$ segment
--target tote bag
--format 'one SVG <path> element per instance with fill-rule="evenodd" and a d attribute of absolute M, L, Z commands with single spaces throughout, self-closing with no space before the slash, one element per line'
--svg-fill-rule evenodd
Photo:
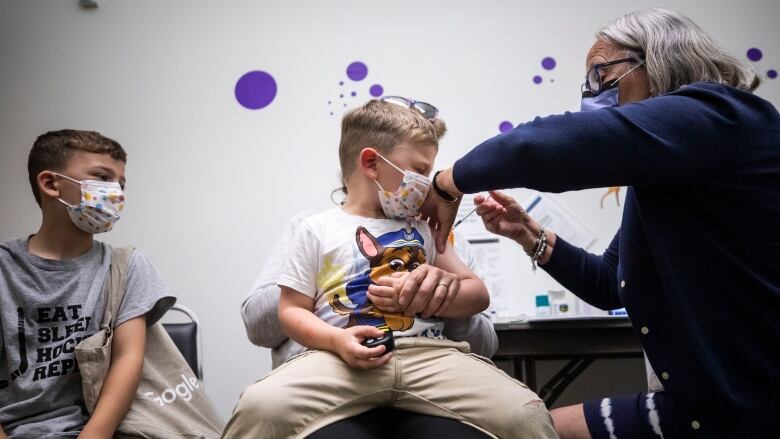
<path fill-rule="evenodd" d="M 156 439 L 181 438 L 217 438 L 221 435 L 224 425 L 200 383 L 186 361 L 161 324 L 157 322 L 147 329 L 143 368 L 136 395 L 125 417 L 120 423 L 115 434 L 116 438 L 127 437 Z M 94 412 L 102 387 L 110 366 L 114 324 L 121 303 L 126 291 L 128 264 L 135 247 L 127 246 L 113 249 L 109 274 L 104 285 L 103 293 L 106 305 L 102 325 L 98 332 L 80 342 L 76 349 L 76 356 L 81 373 L 83 394 L 86 406 L 90 414 Z"/>

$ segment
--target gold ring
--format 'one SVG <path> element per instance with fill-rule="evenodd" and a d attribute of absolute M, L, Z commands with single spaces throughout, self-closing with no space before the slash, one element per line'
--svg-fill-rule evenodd
<path fill-rule="evenodd" d="M 444 286 L 447 290 L 449 287 L 450 286 L 444 283 L 438 283 L 438 286 Z"/>

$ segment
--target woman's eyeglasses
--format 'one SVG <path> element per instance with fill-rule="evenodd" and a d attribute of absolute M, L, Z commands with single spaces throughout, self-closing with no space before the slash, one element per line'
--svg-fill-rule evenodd
<path fill-rule="evenodd" d="M 596 96 L 603 91 L 610 88 L 621 79 L 629 73 L 645 63 L 643 61 L 630 57 L 593 65 L 588 72 L 585 83 L 582 86 L 582 93 L 592 96 Z M 625 63 L 627 62 L 639 64 L 618 78 L 606 83 L 602 83 L 600 69 L 618 64 Z"/>
<path fill-rule="evenodd" d="M 417 101 L 398 96 L 384 96 L 379 100 L 386 102 L 402 106 L 406 108 L 415 109 L 419 111 L 425 119 L 434 119 L 438 113 L 438 109 L 434 106 L 425 102 Z"/>

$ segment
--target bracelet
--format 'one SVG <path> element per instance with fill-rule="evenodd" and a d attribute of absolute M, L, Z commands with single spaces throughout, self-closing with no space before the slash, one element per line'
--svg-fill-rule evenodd
<path fill-rule="evenodd" d="M 532 272 L 535 273 L 538 265 L 538 261 L 542 258 L 548 246 L 547 239 L 544 228 L 540 226 L 540 233 L 535 250 L 529 256 L 531 260 L 532 268 Z"/>
<path fill-rule="evenodd" d="M 540 248 L 543 239 L 544 239 L 546 243 L 546 236 L 544 235 L 544 231 L 543 227 L 540 227 L 540 233 L 539 238 L 536 239 L 533 250 L 527 250 L 523 249 L 526 254 L 526 255 L 532 258 L 537 254 Z"/>
<path fill-rule="evenodd" d="M 436 177 L 443 171 L 441 169 L 434 174 L 432 181 L 432 186 L 437 194 L 445 200 L 449 202 L 454 202 L 458 201 L 460 197 L 456 197 L 451 195 L 445 191 L 438 185 L 436 181 Z"/>

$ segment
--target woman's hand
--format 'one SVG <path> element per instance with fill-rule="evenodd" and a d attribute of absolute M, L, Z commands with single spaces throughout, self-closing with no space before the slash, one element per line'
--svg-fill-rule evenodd
<path fill-rule="evenodd" d="M 486 229 L 492 233 L 509 238 L 519 243 L 527 253 L 534 251 L 537 245 L 541 229 L 540 224 L 530 217 L 515 199 L 501 192 L 491 190 L 489 198 L 479 195 L 473 199 L 477 208 L 476 213 L 480 216 Z M 548 261 L 555 241 L 555 235 L 546 230 L 547 235 L 548 249 L 538 262 L 543 263 Z"/>
<path fill-rule="evenodd" d="M 377 308 L 384 312 L 393 313 L 402 313 L 408 317 L 419 315 L 423 318 L 429 318 L 436 315 L 439 310 L 446 307 L 458 295 L 460 288 L 460 281 L 457 275 L 428 264 L 423 264 L 410 272 L 395 273 L 378 279 L 377 284 L 369 286 L 368 297 Z"/>
<path fill-rule="evenodd" d="M 446 248 L 447 239 L 454 223 L 461 200 L 462 193 L 456 188 L 452 175 L 452 167 L 434 176 L 434 180 L 439 187 L 447 193 L 459 199 L 453 202 L 444 199 L 432 187 L 429 191 L 423 204 L 420 209 L 420 218 L 427 221 L 432 231 L 437 249 L 439 253 L 443 253 Z"/>
<path fill-rule="evenodd" d="M 475 196 L 474 201 L 477 208 L 476 212 L 481 218 L 486 229 L 492 233 L 506 237 L 516 241 L 521 244 L 537 237 L 530 231 L 530 223 L 533 221 L 519 204 L 512 197 L 497 191 L 491 191 L 489 198 L 479 195 Z M 538 233 L 538 225 L 536 228 Z"/>
<path fill-rule="evenodd" d="M 386 352 L 386 347 L 382 345 L 371 348 L 367 347 L 362 344 L 367 338 L 375 338 L 382 337 L 385 333 L 375 327 L 364 325 L 362 326 L 354 326 L 339 330 L 333 338 L 333 350 L 349 365 L 354 368 L 369 369 L 375 368 L 385 364 L 392 358 L 393 352 Z"/>

